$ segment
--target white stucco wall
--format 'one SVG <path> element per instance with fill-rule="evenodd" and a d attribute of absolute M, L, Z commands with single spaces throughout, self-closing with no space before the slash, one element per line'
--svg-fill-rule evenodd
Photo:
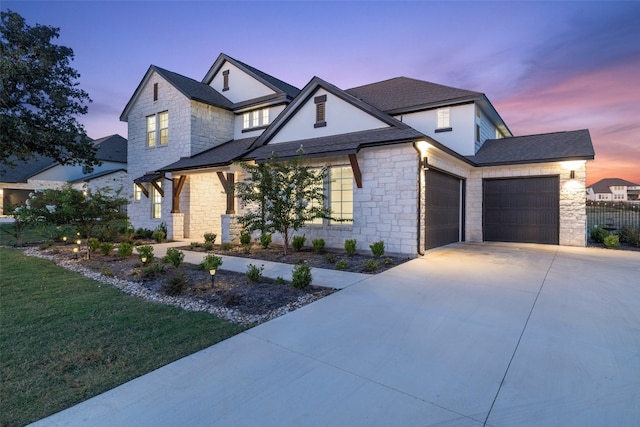
<path fill-rule="evenodd" d="M 239 114 L 235 116 L 234 125 L 234 139 L 241 139 L 251 137 L 257 137 L 261 135 L 264 131 L 264 129 L 260 129 L 252 131 L 247 132 L 243 132 L 243 114 Z M 285 104 L 282 104 L 269 107 L 269 113 L 270 123 L 274 121 L 279 114 L 284 110 L 286 106 Z"/>
<path fill-rule="evenodd" d="M 389 127 L 389 125 L 322 89 L 318 89 L 300 109 L 271 140 L 270 144 L 342 134 Z M 325 115 L 326 126 L 315 128 L 316 118 L 316 105 L 313 98 L 326 94 Z"/>
<path fill-rule="evenodd" d="M 237 67 L 226 60 L 209 85 L 215 89 L 232 102 L 236 103 L 277 93 Z M 223 72 L 229 70 L 229 89 L 223 92 Z"/>

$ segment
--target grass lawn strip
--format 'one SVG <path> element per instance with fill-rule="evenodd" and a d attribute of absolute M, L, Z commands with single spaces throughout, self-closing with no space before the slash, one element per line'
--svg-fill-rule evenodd
<path fill-rule="evenodd" d="M 49 261 L 25 256 L 18 250 L 0 249 L 0 369 L 2 376 L 0 387 L 0 399 L 2 406 L 0 413 L 0 425 L 24 425 L 64 409 L 171 362 L 221 341 L 242 331 L 243 327 L 217 318 L 207 313 L 185 311 L 179 308 L 152 303 L 124 294 L 117 289 L 86 278 L 58 267 Z"/>

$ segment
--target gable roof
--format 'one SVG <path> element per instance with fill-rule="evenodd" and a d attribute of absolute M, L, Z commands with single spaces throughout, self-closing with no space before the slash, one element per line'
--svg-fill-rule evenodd
<path fill-rule="evenodd" d="M 137 99 L 153 73 L 154 71 L 163 78 L 186 97 L 191 100 L 202 102 L 206 104 L 227 109 L 232 109 L 234 104 L 210 86 L 190 78 L 154 65 L 151 65 L 131 97 L 120 116 L 120 121 L 126 121 L 129 111 Z"/>
<path fill-rule="evenodd" d="M 118 168 L 120 169 L 112 169 L 85 176 L 79 178 L 74 180 L 71 180 L 70 183 L 74 183 L 89 182 L 96 179 L 109 175 L 120 172 L 125 172 L 126 174 L 127 170 L 123 168 Z"/>
<path fill-rule="evenodd" d="M 623 179 L 617 178 L 604 178 L 589 186 L 588 188 L 592 189 L 594 193 L 611 193 L 610 187 L 617 186 L 621 186 L 634 187 L 639 185 Z"/>
<path fill-rule="evenodd" d="M 96 156 L 98 160 L 103 161 L 123 163 L 127 163 L 127 139 L 117 134 L 97 139 L 91 142 L 96 146 Z"/>
<path fill-rule="evenodd" d="M 285 94 L 291 101 L 301 90 L 283 81 L 272 76 L 249 65 L 235 59 L 223 53 L 221 53 L 206 74 L 202 81 L 203 84 L 209 85 L 226 60 L 241 69 L 251 76 L 276 92 L 276 93 Z"/>
<path fill-rule="evenodd" d="M 190 157 L 185 157 L 158 170 L 163 171 L 169 172 L 176 171 L 198 169 L 213 167 L 224 166 L 231 164 L 235 160 L 241 158 L 248 150 L 252 143 L 255 141 L 256 137 L 242 139 L 229 141 Z"/>
<path fill-rule="evenodd" d="M 405 77 L 397 77 L 383 81 L 349 89 L 345 92 L 389 114 L 394 114 L 445 105 L 467 102 L 482 98 L 484 94 L 476 92 Z"/>
<path fill-rule="evenodd" d="M 585 130 L 570 131 L 486 140 L 475 156 L 467 156 L 476 166 L 485 166 L 536 163 L 572 160 L 593 160 L 595 155 L 589 132 Z"/>

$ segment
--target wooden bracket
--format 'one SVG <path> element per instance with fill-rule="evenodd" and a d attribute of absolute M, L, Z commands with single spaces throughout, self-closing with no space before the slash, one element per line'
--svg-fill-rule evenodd
<path fill-rule="evenodd" d="M 180 213 L 180 204 L 179 200 L 182 189 L 186 180 L 186 175 L 182 175 L 172 179 L 172 208 L 171 213 Z"/>
<path fill-rule="evenodd" d="M 235 195 L 235 174 L 232 172 L 227 173 L 225 178 L 224 172 L 217 172 L 218 177 L 225 191 L 226 195 L 226 214 L 235 214 L 235 205 L 234 201 Z"/>
<path fill-rule="evenodd" d="M 149 198 L 149 193 L 146 187 L 141 183 L 135 183 L 135 185 L 139 188 L 146 198 Z"/>
<path fill-rule="evenodd" d="M 362 188 L 362 177 L 361 172 L 357 159 L 356 154 L 349 154 L 348 156 L 350 162 L 357 188 Z"/>

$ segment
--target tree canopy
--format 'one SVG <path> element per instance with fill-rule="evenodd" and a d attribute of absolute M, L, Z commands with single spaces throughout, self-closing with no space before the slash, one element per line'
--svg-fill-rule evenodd
<path fill-rule="evenodd" d="M 51 158 L 62 164 L 81 164 L 89 170 L 100 162 L 96 159 L 96 149 L 87 136 L 83 126 L 78 122 L 77 117 L 88 112 L 87 104 L 91 101 L 88 94 L 79 87 L 77 80 L 81 75 L 69 64 L 74 57 L 73 50 L 67 47 L 53 44 L 51 40 L 59 37 L 59 28 L 40 25 L 29 26 L 19 14 L 10 10 L 0 13 L 0 162 L 14 167 L 17 161 L 26 161 L 38 154 Z"/>

